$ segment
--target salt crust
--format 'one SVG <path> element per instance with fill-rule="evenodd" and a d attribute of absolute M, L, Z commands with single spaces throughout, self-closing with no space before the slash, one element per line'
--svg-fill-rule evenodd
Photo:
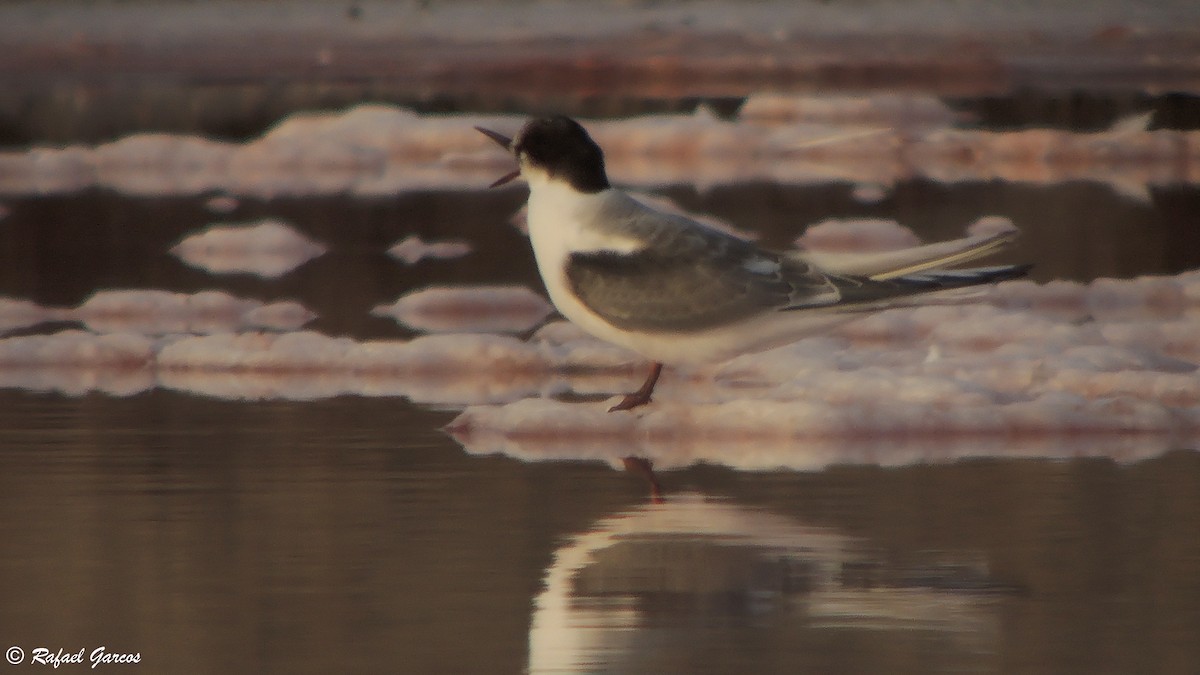
<path fill-rule="evenodd" d="M 552 306 L 540 295 L 523 286 L 468 286 L 458 287 L 436 286 L 410 292 L 391 304 L 377 306 L 370 312 L 376 316 L 389 317 L 410 328 L 421 331 L 435 332 L 519 333 L 534 329 L 554 311 Z"/>
<path fill-rule="evenodd" d="M 793 110 L 825 108 L 821 119 L 797 124 L 790 114 L 754 116 L 766 107 L 763 97 L 750 97 L 745 118 L 727 122 L 708 114 L 643 116 L 624 120 L 588 121 L 588 127 L 605 152 L 610 173 L 624 185 L 649 187 L 685 183 L 706 186 L 761 180 L 797 185 L 844 181 L 869 187 L 877 201 L 880 189 L 914 177 L 946 183 L 998 180 L 1035 184 L 1087 181 L 1107 184 L 1119 194 L 1137 200 L 1149 199 L 1148 186 L 1196 183 L 1200 178 L 1200 131 L 1117 129 L 1089 134 L 1050 129 L 992 132 L 948 127 L 953 117 L 920 110 L 928 101 L 896 99 L 876 105 L 872 115 L 887 122 L 863 128 L 863 107 L 851 99 L 795 100 Z M 0 153 L 0 194 L 61 194 L 99 187 L 139 196 L 219 194 L 231 198 L 347 194 L 381 196 L 412 190 L 480 188 L 511 168 L 512 160 L 473 130 L 475 125 L 513 134 L 525 121 L 524 117 L 485 115 L 420 115 L 403 108 L 369 103 L 333 113 L 296 113 L 254 140 L 239 144 L 192 136 L 144 132 L 96 146 L 40 147 Z M 778 113 L 781 101 L 773 96 L 771 104 Z"/>
<path fill-rule="evenodd" d="M 889 311 L 776 350 L 740 357 L 695 373 L 667 369 L 652 404 L 632 414 L 607 414 L 609 402 L 570 402 L 548 398 L 563 394 L 598 395 L 634 388 L 648 366 L 634 355 L 593 339 L 563 321 L 550 323 L 527 339 L 493 334 L 439 333 L 408 340 L 359 341 L 307 331 L 198 334 L 65 331 L 0 339 L 0 385 L 77 394 L 98 390 L 123 395 L 159 386 L 227 399 L 311 399 L 338 395 L 403 396 L 422 403 L 468 406 L 450 428 L 471 452 L 504 452 L 524 459 L 589 458 L 614 462 L 629 454 L 642 454 L 669 468 L 706 460 L 744 468 L 810 468 L 841 462 L 905 463 L 997 454 L 1041 457 L 1106 456 L 1128 461 L 1178 447 L 1194 447 L 1200 428 L 1200 320 L 1192 291 L 1196 273 L 1170 277 L 1098 281 L 1044 307 L 1045 287 L 1018 281 L 1000 284 L 989 303 Z M 143 315 L 200 333 L 223 311 L 236 318 L 268 308 L 217 293 L 195 297 L 142 291 L 99 295 L 81 306 L 98 326 L 131 326 Z M 0 302 L 0 318 L 45 314 L 31 302 Z M 170 318 L 180 307 L 198 308 L 204 319 Z"/>
<path fill-rule="evenodd" d="M 79 322 L 95 333 L 133 333 L 145 335 L 161 335 L 187 333 L 206 334 L 261 329 L 280 331 L 297 330 L 316 318 L 315 314 L 297 302 L 288 300 L 269 303 L 257 300 L 237 297 L 223 291 L 211 290 L 189 294 L 150 289 L 111 289 L 98 291 L 74 308 L 44 307 L 28 301 L 0 297 L 0 332 L 32 328 L 47 322 Z"/>
<path fill-rule="evenodd" d="M 237 224 L 217 223 L 196 234 L 190 235 L 171 248 L 170 252 L 191 266 L 216 274 L 247 273 L 267 278 L 278 278 L 312 259 L 323 255 L 327 250 L 325 246 L 306 237 L 288 223 L 273 219 L 264 219 L 253 223 Z"/>

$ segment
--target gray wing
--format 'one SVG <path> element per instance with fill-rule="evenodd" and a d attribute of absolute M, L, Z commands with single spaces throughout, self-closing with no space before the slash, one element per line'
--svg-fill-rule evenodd
<path fill-rule="evenodd" d="M 836 304 L 841 295 L 826 277 L 806 263 L 764 251 L 747 242 L 684 220 L 654 213 L 656 223 L 639 233 L 649 241 L 647 247 L 631 254 L 606 251 L 573 253 L 568 259 L 565 270 L 568 284 L 585 306 L 618 328 L 645 331 L 687 331 L 707 329 L 739 321 L 755 315 L 776 310 Z"/>

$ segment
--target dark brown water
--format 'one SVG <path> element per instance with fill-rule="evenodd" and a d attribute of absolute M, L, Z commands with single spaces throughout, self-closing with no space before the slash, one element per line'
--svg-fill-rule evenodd
<path fill-rule="evenodd" d="M 400 398 L 337 397 L 310 401 L 224 401 L 159 388 L 125 397 L 94 393 L 78 396 L 11 389 L 0 391 L 0 648 L 19 647 L 23 673 L 36 649 L 84 655 L 84 664 L 63 663 L 56 672 L 88 670 L 92 650 L 140 654 L 140 664 L 101 664 L 96 670 L 165 673 L 514 673 L 518 672 L 729 673 L 1195 673 L 1200 664 L 1200 452 L 1186 447 L 1140 462 L 977 459 L 952 465 L 893 468 L 848 465 L 817 472 L 745 472 L 702 466 L 660 475 L 666 501 L 656 505 L 644 477 L 588 462 L 523 463 L 507 457 L 470 455 L 440 430 L 457 411 L 426 408 Z M 215 214 L 196 198 L 142 200 L 101 191 L 55 196 L 0 197 L 0 296 L 73 307 L 98 289 L 222 290 L 262 300 L 297 299 L 320 315 L 312 330 L 360 339 L 407 337 L 395 323 L 369 315 L 371 307 L 430 284 L 519 283 L 541 289 L 526 240 L 505 221 L 526 196 L 515 190 L 239 202 L 228 214 Z M 1034 262 L 1037 281 L 1170 274 L 1200 266 L 1200 193 L 1193 186 L 1153 187 L 1131 198 L 1100 184 L 1039 185 L 901 183 L 873 204 L 858 203 L 847 184 L 811 187 L 762 184 L 661 190 L 689 210 L 712 213 L 781 246 L 823 218 L 892 217 L 929 240 L 953 237 L 981 215 L 1006 215 L 1024 234 L 1005 260 Z M 281 218 L 331 250 L 276 281 L 245 275 L 213 277 L 167 254 L 173 243 L 213 222 Z M 1154 102 L 1164 125 L 1195 129 L 1194 101 L 1137 96 L 1094 102 L 1048 97 L 958 103 L 998 129 L 1041 123 L 1096 129 Z M 104 138 L 133 129 L 178 127 L 137 121 L 91 129 L 69 115 L 54 134 L 31 119 L 0 127 L 0 142 Z M 463 258 L 401 266 L 383 252 L 414 232 L 427 239 L 467 239 L 475 251 Z M 208 133 L 249 136 L 278 117 L 234 121 Z"/>
<path fill-rule="evenodd" d="M 665 532 L 638 527 L 597 545 L 563 602 L 604 615 L 611 626 L 574 655 L 589 658 L 571 670 L 633 672 L 976 672 L 1189 672 L 1200 659 L 1200 454 L 1181 451 L 1127 467 L 1104 462 L 990 461 L 889 470 L 852 466 L 813 474 L 736 472 L 703 468 L 665 474 L 667 505 L 654 508 L 640 479 L 593 464 L 526 465 L 504 458 L 467 456 L 435 429 L 450 417 L 394 400 L 343 398 L 305 403 L 213 401 L 161 391 L 124 399 L 93 396 L 73 399 L 6 391 L 0 428 L 0 499 L 3 503 L 0 620 L 7 646 L 139 652 L 148 672 L 515 672 L 554 657 L 530 652 L 531 624 L 562 621 L 559 648 L 590 623 L 535 608 L 547 575 L 580 541 L 699 493 L 721 509 L 689 519 L 685 510 Z M 833 580 L 821 579 L 814 567 L 833 565 Z M 827 553 L 830 537 L 850 551 Z"/>
<path fill-rule="evenodd" d="M 509 458 L 470 456 L 438 429 L 455 415 L 393 398 L 343 397 L 312 401 L 222 401 L 159 389 L 123 398 L 93 393 L 76 397 L 8 389 L 0 393 L 0 636 L 5 646 L 73 653 L 110 652 L 139 652 L 140 665 L 100 664 L 97 669 L 154 672 L 759 672 L 1187 673 L 1200 663 L 1200 453 L 1186 449 L 1128 466 L 1105 461 L 980 460 L 954 465 L 751 473 L 701 467 L 661 475 L 667 502 L 655 506 L 643 478 L 592 463 L 525 464 Z M 313 329 L 361 338 L 403 336 L 394 323 L 368 316 L 369 307 L 430 283 L 520 282 L 538 287 L 526 241 L 503 220 L 525 197 L 516 191 L 406 195 L 377 201 L 334 199 L 241 203 L 232 214 L 215 216 L 197 200 L 138 200 L 97 192 L 63 197 L 9 199 L 0 237 L 0 295 L 73 306 L 98 288 L 224 289 L 253 298 L 296 298 L 321 314 Z M 1034 260 L 1040 279 L 1171 273 L 1200 265 L 1195 226 L 1200 197 L 1185 189 L 1157 191 L 1150 203 L 1129 203 L 1097 185 L 1027 186 L 903 184 L 878 205 L 858 205 L 844 188 L 728 187 L 701 194 L 685 187 L 666 191 L 680 202 L 785 242 L 822 217 L 872 215 L 896 217 L 931 239 L 950 236 L 981 214 L 1007 214 L 1026 232 L 1012 259 Z M 330 253 L 273 282 L 249 276 L 217 278 L 185 266 L 165 252 L 179 238 L 213 221 L 250 221 L 270 214 L 330 246 Z M 414 231 L 428 238 L 466 238 L 476 247 L 466 258 L 401 267 L 382 251 Z"/>

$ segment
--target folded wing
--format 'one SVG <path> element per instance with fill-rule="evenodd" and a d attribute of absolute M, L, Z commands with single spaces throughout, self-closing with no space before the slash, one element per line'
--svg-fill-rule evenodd
<path fill-rule="evenodd" d="M 565 276 L 572 291 L 590 310 L 620 329 L 653 332 L 692 332 L 728 325 L 765 313 L 802 310 L 867 311 L 919 303 L 912 297 L 938 291 L 974 286 L 1022 276 L 1029 266 L 1008 265 L 951 270 L 947 268 L 993 253 L 1015 240 L 1016 231 L 971 237 L 895 251 L 850 254 L 813 252 L 775 253 L 683 218 L 663 214 L 638 206 L 633 212 L 621 214 L 624 226 L 647 242 L 644 248 L 631 252 L 601 250 L 571 253 L 566 263 Z"/>
<path fill-rule="evenodd" d="M 697 331 L 737 322 L 752 316 L 793 306 L 830 306 L 841 298 L 833 283 L 807 263 L 762 251 L 747 242 L 706 230 L 679 230 L 668 233 L 660 231 L 652 245 L 632 253 L 601 251 L 572 253 L 564 269 L 570 288 L 587 307 L 613 325 L 623 329 L 646 331 Z"/>

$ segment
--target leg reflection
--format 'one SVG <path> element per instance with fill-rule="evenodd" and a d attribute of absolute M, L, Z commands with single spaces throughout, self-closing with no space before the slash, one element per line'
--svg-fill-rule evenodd
<path fill-rule="evenodd" d="M 651 490 L 651 502 L 657 504 L 663 502 L 661 487 L 654 473 L 652 462 L 641 457 L 627 456 L 622 459 L 625 470 L 631 473 L 642 476 L 649 482 Z"/>

